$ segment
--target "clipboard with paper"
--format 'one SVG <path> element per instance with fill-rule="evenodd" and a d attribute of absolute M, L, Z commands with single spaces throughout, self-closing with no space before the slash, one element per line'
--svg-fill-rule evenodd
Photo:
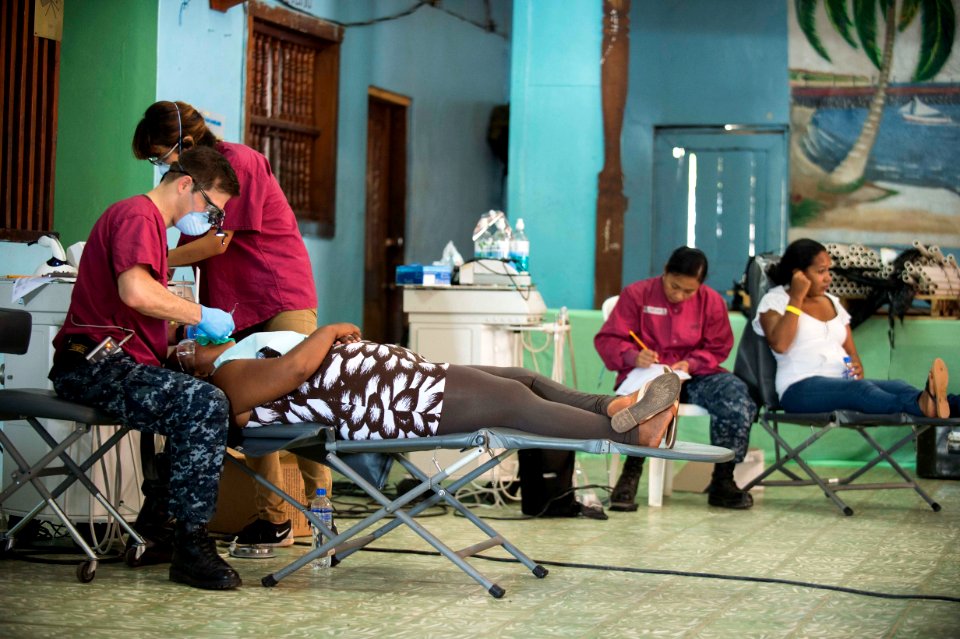
<path fill-rule="evenodd" d="M 614 392 L 618 395 L 627 395 L 635 392 L 653 379 L 665 373 L 663 364 L 655 364 L 645 368 L 634 368 Z M 682 382 L 691 378 L 687 372 L 680 370 L 672 370 L 668 372 L 676 373 Z"/>

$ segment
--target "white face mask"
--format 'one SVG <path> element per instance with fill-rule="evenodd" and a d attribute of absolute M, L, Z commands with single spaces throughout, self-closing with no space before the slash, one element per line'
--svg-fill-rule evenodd
<path fill-rule="evenodd" d="M 199 212 L 190 212 L 175 223 L 175 227 L 185 235 L 194 236 L 198 236 L 206 234 L 212 226 L 209 213 L 205 211 Z"/>

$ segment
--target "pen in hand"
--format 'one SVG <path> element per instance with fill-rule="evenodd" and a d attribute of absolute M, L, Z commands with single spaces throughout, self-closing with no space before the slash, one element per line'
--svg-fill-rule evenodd
<path fill-rule="evenodd" d="M 640 346 L 642 350 L 651 352 L 654 357 L 653 361 L 655 362 L 659 360 L 658 355 L 651 349 L 630 329 L 629 333 L 636 343 Z"/>
<path fill-rule="evenodd" d="M 630 335 L 643 350 L 650 350 L 642 340 L 631 330 L 629 332 Z"/>

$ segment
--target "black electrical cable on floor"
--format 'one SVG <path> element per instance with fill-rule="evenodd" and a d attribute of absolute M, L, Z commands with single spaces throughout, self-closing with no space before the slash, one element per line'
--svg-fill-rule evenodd
<path fill-rule="evenodd" d="M 48 548 L 31 547 L 23 549 L 16 549 L 9 551 L 3 558 L 31 563 L 54 565 L 76 565 L 80 562 L 90 561 L 88 557 L 81 554 L 80 548 Z M 124 555 L 98 555 L 96 560 L 99 565 L 107 564 L 124 562 Z M 57 558 L 44 557 L 43 555 L 70 555 L 69 557 Z"/>
<path fill-rule="evenodd" d="M 941 595 L 908 594 L 886 593 L 853 588 L 793 580 L 768 577 L 758 577 L 700 572 L 587 564 L 532 559 L 535 563 L 548 566 L 604 571 L 690 577 L 786 585 L 839 592 L 879 598 L 892 599 L 939 601 L 951 603 L 960 603 L 960 597 Z M 373 548 L 362 548 L 362 551 L 398 554 L 408 554 L 430 556 L 440 556 L 440 552 L 405 549 Z M 518 559 L 473 555 L 478 559 L 503 563 L 520 563 Z"/>

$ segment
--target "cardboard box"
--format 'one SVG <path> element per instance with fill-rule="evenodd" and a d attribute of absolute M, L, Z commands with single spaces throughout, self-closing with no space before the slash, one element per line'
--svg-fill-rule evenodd
<path fill-rule="evenodd" d="M 702 462 L 687 462 L 680 471 L 673 476 L 673 491 L 703 493 L 709 485 L 713 469 L 713 464 Z M 763 450 L 756 448 L 749 448 L 743 462 L 736 464 L 734 472 L 734 480 L 741 488 L 764 471 L 764 455 Z M 762 491 L 762 486 L 753 487 L 751 492 Z"/>
<path fill-rule="evenodd" d="M 258 515 L 255 503 L 255 481 L 231 463 L 225 463 L 220 485 L 217 509 L 213 519 L 209 522 L 208 529 L 213 532 L 229 534 L 238 532 L 244 527 L 256 519 Z M 304 494 L 303 480 L 294 455 L 281 451 L 281 466 L 282 478 L 279 488 L 295 498 L 302 498 Z M 306 518 L 290 504 L 284 502 L 283 511 L 292 522 L 294 536 L 298 537 L 311 535 Z M 243 455 L 230 450 L 226 453 L 238 459 L 243 459 Z"/>

